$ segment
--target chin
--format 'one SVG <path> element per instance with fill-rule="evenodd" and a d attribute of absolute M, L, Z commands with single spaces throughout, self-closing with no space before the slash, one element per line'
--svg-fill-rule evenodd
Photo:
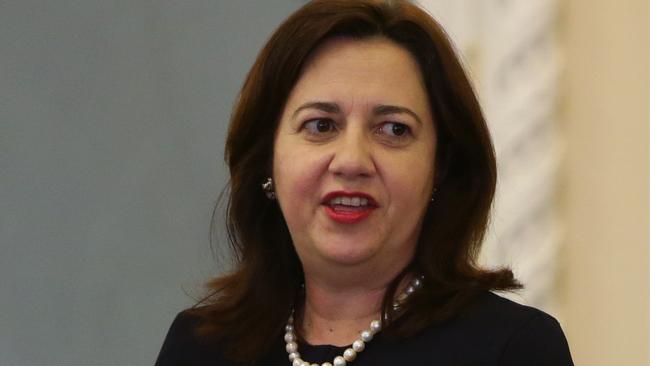
<path fill-rule="evenodd" d="M 321 252 L 322 257 L 326 258 L 330 262 L 342 265 L 346 265 L 350 266 L 364 263 L 373 258 L 376 253 L 375 248 L 366 246 L 362 247 L 348 243 L 346 244 L 334 245 L 330 245 Z"/>

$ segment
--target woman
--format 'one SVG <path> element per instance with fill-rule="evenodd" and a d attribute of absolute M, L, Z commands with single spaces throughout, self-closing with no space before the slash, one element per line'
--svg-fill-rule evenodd
<path fill-rule="evenodd" d="M 572 365 L 566 341 L 557 321 L 541 311 L 515 304 L 489 292 L 520 288 L 508 269 L 487 271 L 474 263 L 485 231 L 496 182 L 495 160 L 489 134 L 477 100 L 444 32 L 425 12 L 406 1 L 353 0 L 311 1 L 282 24 L 264 47 L 247 78 L 233 114 L 225 152 L 231 175 L 227 225 L 236 263 L 233 271 L 210 282 L 211 293 L 195 307 L 180 314 L 171 326 L 156 365 L 391 365 L 399 363 L 442 365 Z"/>

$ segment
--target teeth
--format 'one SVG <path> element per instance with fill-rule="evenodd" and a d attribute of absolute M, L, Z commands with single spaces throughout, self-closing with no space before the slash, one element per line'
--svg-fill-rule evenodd
<path fill-rule="evenodd" d="M 332 205 L 342 205 L 355 207 L 366 206 L 368 205 L 368 200 L 367 198 L 359 197 L 336 197 L 332 199 L 328 202 Z"/>

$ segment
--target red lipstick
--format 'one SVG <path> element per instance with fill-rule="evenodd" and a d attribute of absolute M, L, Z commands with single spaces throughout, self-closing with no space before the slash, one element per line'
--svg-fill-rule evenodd
<path fill-rule="evenodd" d="M 324 205 L 326 214 L 333 220 L 336 222 L 344 224 L 351 224 L 359 222 L 368 217 L 377 206 L 377 204 L 373 197 L 365 193 L 361 192 L 337 191 L 326 194 L 321 203 Z M 348 201 L 351 200 L 358 200 L 362 202 L 362 204 L 346 204 L 340 201 L 342 200 Z"/>

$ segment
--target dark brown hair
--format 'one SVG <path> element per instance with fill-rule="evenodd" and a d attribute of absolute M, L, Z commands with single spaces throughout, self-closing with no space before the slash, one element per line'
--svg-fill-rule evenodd
<path fill-rule="evenodd" d="M 382 335 L 399 337 L 411 334 L 429 325 L 447 320 L 479 293 L 489 290 L 504 290 L 520 287 L 508 269 L 490 271 L 478 268 L 476 260 L 486 229 L 496 183 L 496 166 L 493 148 L 486 124 L 472 87 L 444 31 L 426 12 L 406 1 L 354 0 L 322 0 L 310 2 L 292 15 L 278 28 L 261 51 L 246 79 L 233 112 L 225 152 L 231 175 L 226 219 L 228 236 L 234 255 L 234 270 L 209 282 L 209 293 L 192 311 L 204 319 L 199 332 L 207 338 L 220 341 L 233 359 L 246 363 L 258 360 L 281 335 L 286 321 L 294 306 L 300 307 L 302 299 L 301 286 L 303 279 L 301 263 L 293 247 L 289 232 L 277 203 L 266 198 L 260 186 L 271 171 L 275 132 L 286 101 L 310 54 L 327 39 L 341 36 L 359 40 L 383 36 L 408 50 L 418 62 L 428 94 L 438 139 L 436 158 L 436 199 L 427 209 L 413 262 L 392 282 L 384 298 L 383 314 L 389 321 Z M 399 281 L 406 275 L 415 272 L 424 274 L 426 286 L 409 299 L 404 315 L 393 323 L 391 305 Z"/>

